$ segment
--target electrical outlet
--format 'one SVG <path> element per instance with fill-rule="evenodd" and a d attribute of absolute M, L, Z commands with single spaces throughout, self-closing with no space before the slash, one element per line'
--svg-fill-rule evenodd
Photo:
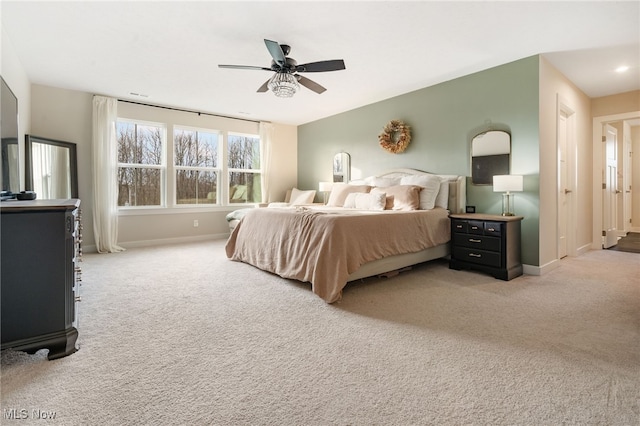
<path fill-rule="evenodd" d="M 199 224 L 198 220 L 194 220 L 193 223 L 193 227 L 198 227 L 199 225 Z"/>

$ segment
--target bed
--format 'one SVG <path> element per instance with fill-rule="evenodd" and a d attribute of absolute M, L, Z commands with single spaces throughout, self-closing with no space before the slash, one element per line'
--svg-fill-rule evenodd
<path fill-rule="evenodd" d="M 227 258 L 246 263 L 283 277 L 311 283 L 312 291 L 329 304 L 341 300 L 343 287 L 350 281 L 395 271 L 423 262 L 447 256 L 449 252 L 450 228 L 449 213 L 459 213 L 464 211 L 466 200 L 466 177 L 453 175 L 437 175 L 413 169 L 396 169 L 358 181 L 354 181 L 332 189 L 327 205 L 299 206 L 248 209 L 234 228 L 225 246 Z"/>

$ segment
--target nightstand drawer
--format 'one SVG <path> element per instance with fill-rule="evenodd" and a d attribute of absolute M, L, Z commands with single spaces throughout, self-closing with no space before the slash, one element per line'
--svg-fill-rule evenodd
<path fill-rule="evenodd" d="M 494 252 L 463 247 L 453 247 L 453 258 L 467 262 L 499 268 L 501 267 L 501 254 L 498 252 Z"/>
<path fill-rule="evenodd" d="M 454 233 L 458 233 L 459 232 L 463 233 L 467 233 L 467 221 L 466 221 L 454 219 L 452 221 L 452 228 Z"/>
<path fill-rule="evenodd" d="M 453 242 L 455 246 L 467 247 L 499 252 L 501 248 L 501 239 L 498 237 L 483 236 L 471 234 L 461 234 L 455 233 L 453 236 Z"/>
<path fill-rule="evenodd" d="M 501 234 L 501 228 L 502 224 L 498 222 L 484 222 L 484 234 L 487 235 L 494 235 L 499 237 Z"/>
<path fill-rule="evenodd" d="M 483 235 L 484 233 L 484 222 L 482 221 L 469 220 L 468 223 L 468 227 L 467 232 L 470 233 L 479 235 Z"/>

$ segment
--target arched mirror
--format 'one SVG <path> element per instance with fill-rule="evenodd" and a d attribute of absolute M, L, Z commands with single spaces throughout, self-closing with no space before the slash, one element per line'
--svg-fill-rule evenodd
<path fill-rule="evenodd" d="M 342 152 L 334 155 L 333 166 L 333 182 L 341 182 L 348 183 L 350 180 L 350 156 L 347 152 Z"/>
<path fill-rule="evenodd" d="M 34 191 L 39 199 L 61 199 L 78 198 L 77 165 L 77 159 L 76 144 L 62 141 L 27 135 L 25 143 L 25 182 L 26 190 Z"/>
<path fill-rule="evenodd" d="M 493 175 L 506 175 L 510 174 L 510 134 L 504 131 L 488 131 L 477 135 L 472 139 L 471 146 L 471 165 L 472 183 L 479 185 L 491 185 L 493 180 Z"/>

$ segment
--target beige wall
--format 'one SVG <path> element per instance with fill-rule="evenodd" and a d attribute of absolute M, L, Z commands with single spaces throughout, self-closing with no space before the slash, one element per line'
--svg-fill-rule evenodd
<path fill-rule="evenodd" d="M 606 116 L 640 110 L 640 90 L 608 96 L 596 98 L 592 98 L 592 117 Z"/>
<path fill-rule="evenodd" d="M 119 218 L 119 243 L 125 246 L 148 245 L 154 243 L 177 241 L 188 239 L 219 237 L 225 237 L 229 232 L 225 217 L 228 212 L 244 206 L 217 207 L 133 210 L 121 211 Z M 166 123 L 169 128 L 175 124 L 204 128 L 223 129 L 242 133 L 259 134 L 259 123 L 250 121 L 232 119 L 204 114 L 200 115 L 167 109 L 155 108 L 120 102 L 118 106 L 118 115 L 122 117 Z M 272 199 L 283 199 L 286 189 L 296 186 L 297 172 L 297 143 L 296 128 L 292 126 L 274 124 L 272 150 L 273 172 L 269 186 Z M 194 220 L 198 220 L 198 228 L 193 226 Z"/>
<path fill-rule="evenodd" d="M 591 236 L 592 218 L 591 214 L 592 198 L 592 163 L 591 102 L 589 98 L 545 59 L 541 56 L 540 67 L 540 202 L 540 268 L 551 267 L 558 259 L 557 241 L 558 237 L 557 213 L 558 209 L 557 194 L 557 183 L 558 179 L 557 168 L 558 159 L 557 152 L 557 134 L 556 125 L 559 99 L 575 112 L 575 162 L 573 170 L 574 184 L 573 193 L 576 212 L 572 215 L 573 225 L 568 232 L 573 232 L 575 244 L 578 250 L 584 249 L 591 244 Z"/>
<path fill-rule="evenodd" d="M 95 240 L 93 235 L 91 150 L 92 94 L 33 84 L 31 88 L 31 128 L 25 131 L 34 135 L 76 143 L 78 154 L 79 197 L 82 201 L 83 225 L 83 246 L 86 251 L 95 251 Z M 124 213 L 119 217 L 119 242 L 126 246 L 145 245 L 182 240 L 224 237 L 229 233 L 225 217 L 227 213 L 238 207 L 215 207 L 204 210 L 190 209 L 176 210 L 156 209 L 155 211 Z M 270 184 L 273 198 L 284 197 L 285 190 L 296 185 L 297 173 L 297 136 L 295 127 L 286 125 L 274 124 L 273 160 L 275 173 Z M 148 120 L 196 126 L 210 126 L 230 119 L 185 113 L 153 108 L 153 114 L 145 116 Z M 258 124 L 241 120 L 233 120 L 234 126 L 225 128 L 239 132 L 257 133 Z M 125 116 L 136 110 L 134 104 L 119 104 L 119 111 Z M 200 224 L 197 228 L 193 227 L 193 222 L 196 218 Z"/>

